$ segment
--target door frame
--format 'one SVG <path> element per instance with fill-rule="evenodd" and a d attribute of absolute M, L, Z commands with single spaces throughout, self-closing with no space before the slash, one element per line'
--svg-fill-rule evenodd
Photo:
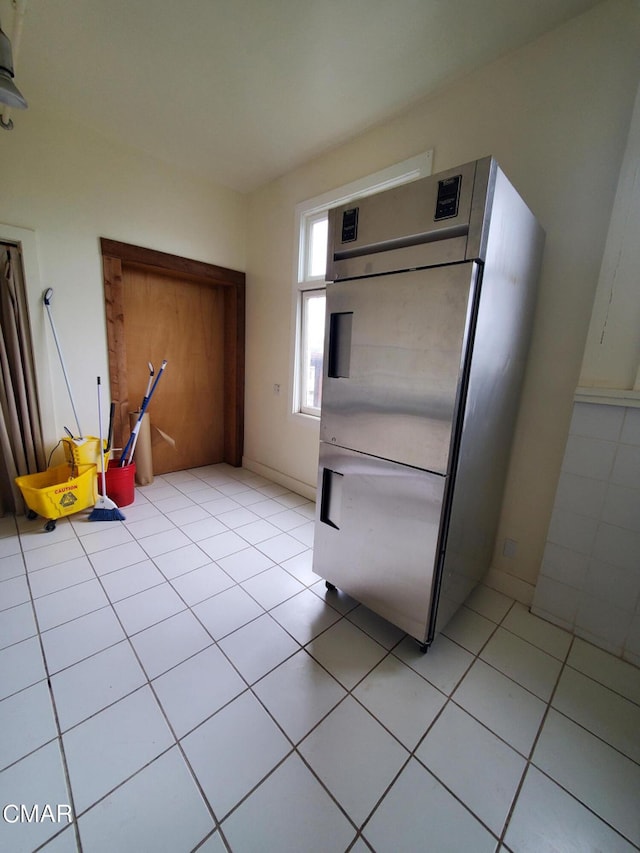
<path fill-rule="evenodd" d="M 129 264 L 222 289 L 224 299 L 224 379 L 224 462 L 238 467 L 242 464 L 244 429 L 245 325 L 245 274 L 242 272 L 100 237 L 102 260 L 111 400 L 117 405 L 114 423 L 114 446 L 123 446 L 129 429 L 129 412 L 131 408 L 128 393 L 126 351 L 124 334 L 125 314 L 122 271 L 124 265 Z"/>

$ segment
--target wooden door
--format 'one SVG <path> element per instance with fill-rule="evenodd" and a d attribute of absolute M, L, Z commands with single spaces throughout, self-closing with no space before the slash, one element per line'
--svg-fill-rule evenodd
<path fill-rule="evenodd" d="M 149 363 L 158 371 L 163 360 L 167 359 L 167 365 L 148 409 L 152 428 L 153 470 L 157 474 L 224 461 L 240 466 L 242 458 L 244 351 L 244 274 L 234 271 L 102 239 L 111 393 L 118 408 L 113 444 L 122 448 L 129 434 L 129 412 L 139 408 L 149 380 Z M 175 446 L 161 437 L 161 431 L 175 441 Z"/>
<path fill-rule="evenodd" d="M 163 473 L 221 462 L 224 458 L 224 299 L 220 288 L 131 265 L 123 265 L 123 282 L 124 324 L 129 402 L 142 401 L 149 379 L 149 363 L 158 371 L 163 359 L 168 361 L 149 406 L 152 440 L 154 473 Z M 176 443 L 166 441 L 161 434 L 169 436 Z"/>

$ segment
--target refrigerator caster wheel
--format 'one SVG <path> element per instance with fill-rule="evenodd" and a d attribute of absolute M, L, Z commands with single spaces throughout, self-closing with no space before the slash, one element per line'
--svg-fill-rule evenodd
<path fill-rule="evenodd" d="M 47 532 L 51 532 L 55 530 L 56 526 L 56 521 L 54 520 L 49 520 L 46 524 L 44 528 Z"/>
<path fill-rule="evenodd" d="M 428 644 L 426 643 L 418 643 L 418 646 L 419 650 L 422 654 L 426 654 L 428 650 Z"/>
<path fill-rule="evenodd" d="M 325 585 L 327 590 L 330 591 L 336 591 L 337 587 L 328 581 L 325 581 Z"/>

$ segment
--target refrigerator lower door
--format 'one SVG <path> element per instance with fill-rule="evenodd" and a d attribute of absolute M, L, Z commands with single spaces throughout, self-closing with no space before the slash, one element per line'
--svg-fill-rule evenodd
<path fill-rule="evenodd" d="M 443 474 L 447 471 L 453 430 L 473 314 L 474 295 L 479 278 L 476 263 L 460 264 L 328 284 L 320 437 L 322 441 Z"/>
<path fill-rule="evenodd" d="M 321 443 L 319 467 L 319 495 L 316 512 L 313 570 L 321 576 L 418 640 L 424 642 L 429 632 L 429 617 L 446 477 Z"/>

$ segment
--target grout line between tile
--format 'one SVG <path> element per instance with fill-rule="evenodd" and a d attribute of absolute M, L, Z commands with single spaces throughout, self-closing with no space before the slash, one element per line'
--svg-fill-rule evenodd
<path fill-rule="evenodd" d="M 136 632 L 134 635 L 126 631 L 110 598 L 102 581 L 102 575 L 98 575 L 91 556 L 93 556 L 93 553 L 103 553 L 116 546 L 108 546 L 100 549 L 98 552 L 86 553 L 93 572 L 97 579 L 103 592 L 106 594 L 108 602 L 104 607 L 99 607 L 62 624 L 67 624 L 88 615 L 110 607 L 124 633 L 124 637 L 128 642 L 136 660 L 138 661 L 146 680 L 127 695 L 148 685 L 150 688 L 173 738 L 174 742 L 165 750 L 155 757 L 142 768 L 139 769 L 125 780 L 121 782 L 97 802 L 100 802 L 143 770 L 150 765 L 160 757 L 165 754 L 176 745 L 214 822 L 214 828 L 193 849 L 197 849 L 207 842 L 215 834 L 218 833 L 221 842 L 230 849 L 223 831 L 222 823 L 241 806 L 265 780 L 268 779 L 281 765 L 293 755 L 297 755 L 349 822 L 355 828 L 355 837 L 349 846 L 350 850 L 360 839 L 362 844 L 366 844 L 369 847 L 363 835 L 364 828 L 374 815 L 381 802 L 386 796 L 413 757 L 419 762 L 421 767 L 425 768 L 430 775 L 438 781 L 487 830 L 493 838 L 496 838 L 505 850 L 508 849 L 504 843 L 505 836 L 508 830 L 513 814 L 519 799 L 527 773 L 528 773 L 531 766 L 534 766 L 539 771 L 532 758 L 538 743 L 550 710 L 562 675 L 567 667 L 581 673 L 598 684 L 602 683 L 588 674 L 574 667 L 567 661 L 576 638 L 572 637 L 566 654 L 562 660 L 555 682 L 548 700 L 542 699 L 515 679 L 493 666 L 488 661 L 482 661 L 504 677 L 512 681 L 546 705 L 531 747 L 527 755 L 523 755 L 502 738 L 486 726 L 482 721 L 477 720 L 475 716 L 465 709 L 462 709 L 478 723 L 493 735 L 525 759 L 524 767 L 499 837 L 482 821 L 482 819 L 471 810 L 471 808 L 466 804 L 452 791 L 447 787 L 430 768 L 426 767 L 415 754 L 433 727 L 451 703 L 459 707 L 453 696 L 460 685 L 470 671 L 471 667 L 478 661 L 487 645 L 494 636 L 499 627 L 504 627 L 503 622 L 516 605 L 516 602 L 513 602 L 497 623 L 492 618 L 489 621 L 495 623 L 493 629 L 476 653 L 472 653 L 471 661 L 455 684 L 446 695 L 443 691 L 431 682 L 424 674 L 400 659 L 394 653 L 404 640 L 404 637 L 399 638 L 390 648 L 380 646 L 386 650 L 382 658 L 378 661 L 349 690 L 319 661 L 312 655 L 308 647 L 312 640 L 303 645 L 282 625 L 272 616 L 271 611 L 285 601 L 289 601 L 304 590 L 312 591 L 321 601 L 324 601 L 327 606 L 332 607 L 331 603 L 312 588 L 318 583 L 314 580 L 313 583 L 305 583 L 300 581 L 300 578 L 290 572 L 288 574 L 303 585 L 301 589 L 271 607 L 268 610 L 247 590 L 242 586 L 242 583 L 229 576 L 233 585 L 227 589 L 240 588 L 261 607 L 262 613 L 254 617 L 243 625 L 236 628 L 218 639 L 221 640 L 238 631 L 265 615 L 269 615 L 275 624 L 292 638 L 299 647 L 290 655 L 278 663 L 269 672 L 261 675 L 257 681 L 250 683 L 238 669 L 219 644 L 213 637 L 193 609 L 204 601 L 210 600 L 226 590 L 221 591 L 190 606 L 185 599 L 173 585 L 173 580 L 177 578 L 169 578 L 156 563 L 153 557 L 148 558 L 150 561 L 158 570 L 165 581 L 183 603 L 185 608 L 196 620 L 211 640 L 211 646 L 207 646 L 206 648 L 213 646 L 218 648 L 233 669 L 239 676 L 245 685 L 241 693 L 235 696 L 211 714 L 204 720 L 200 722 L 179 739 L 154 688 L 153 679 L 150 678 L 130 638 L 141 632 Z M 181 742 L 188 734 L 190 734 L 210 719 L 240 696 L 249 691 L 251 694 L 265 711 L 287 740 L 288 743 L 291 744 L 291 749 L 286 754 L 268 773 L 250 789 L 226 814 L 219 819 L 213 810 L 181 745 Z M 347 699 L 347 697 L 352 697 L 389 734 L 408 752 L 406 760 L 374 805 L 367 816 L 358 827 L 345 811 L 342 806 L 319 778 L 304 758 L 304 756 L 298 751 L 301 744 L 320 726 L 335 709 Z M 354 691 L 380 665 L 391 656 L 395 656 L 405 666 L 409 667 L 412 672 L 422 678 L 432 687 L 442 693 L 446 698 L 444 703 L 414 747 L 411 751 L 384 724 L 378 717 L 358 700 L 356 696 L 353 695 Z M 266 678 L 275 669 L 300 651 L 303 651 L 347 692 L 335 705 L 327 711 L 317 723 L 295 743 L 274 717 L 254 690 L 255 684 L 258 684 L 263 678 Z M 58 712 L 51 684 L 51 676 L 45 652 L 42 637 L 44 632 L 40 630 L 40 625 L 35 607 L 28 571 L 26 570 L 26 557 L 22 545 L 21 533 L 16 521 L 17 534 L 20 541 L 22 560 L 25 567 L 25 574 L 30 594 L 30 602 L 33 613 L 56 723 L 57 735 L 56 737 L 62 754 L 64 773 L 65 773 L 65 782 L 70 796 L 73 797 Z M 338 619 L 321 631 L 313 639 L 315 639 L 346 620 L 353 627 L 363 632 L 372 642 L 379 642 L 366 630 L 349 619 L 348 615 L 354 611 L 343 612 L 337 608 L 333 608 L 338 613 Z M 203 488 L 215 488 L 214 484 L 217 481 L 219 485 L 234 482 L 232 476 L 208 482 L 204 478 L 197 475 L 193 475 L 203 483 Z M 190 495 L 194 493 L 192 490 L 182 492 L 179 487 L 179 482 L 177 480 L 174 482 L 166 480 L 158 486 L 159 489 L 170 486 L 180 494 L 184 495 L 191 500 Z M 123 641 L 122 639 L 78 661 L 75 661 L 55 673 L 62 672 L 78 663 L 89 659 L 99 653 Z M 74 829 L 78 849 L 82 853 L 80 834 L 73 799 L 71 801 L 74 816 Z M 507 628 L 504 629 L 524 642 L 527 642 L 530 646 L 548 654 L 548 652 L 528 639 L 519 635 Z M 168 672 L 183 664 L 186 660 L 189 660 L 205 650 L 200 649 L 172 666 L 167 671 Z M 156 506 L 150 496 L 144 495 L 145 502 L 149 503 L 162 515 L 166 516 L 171 521 L 168 515 L 160 507 Z M 200 549 L 207 560 L 207 564 L 213 563 L 221 570 L 225 571 L 215 560 L 213 560 L 202 549 Z M 80 543 L 84 551 L 83 538 L 71 524 L 74 536 Z M 260 491 L 246 481 L 241 480 L 239 477 L 236 482 L 246 484 L 246 490 Z M 628 701 L 633 701 L 604 684 L 602 686 L 616 695 L 620 696 Z M 111 707 L 125 697 L 120 697 L 105 708 L 100 709 L 92 714 L 91 717 L 108 707 Z M 617 749 L 607 742 L 607 741 L 592 732 L 589 732 L 593 736 L 596 737 L 612 749 Z M 259 493 L 263 495 L 264 500 L 276 500 L 281 496 L 264 495 L 263 491 Z M 247 540 L 245 546 L 260 551 L 258 545 Z M 459 644 L 461 644 L 450 638 L 448 640 L 469 654 L 469 650 Z M 78 584 L 73 584 L 60 590 L 54 590 L 53 592 L 60 592 L 74 589 Z M 228 531 L 233 532 L 241 538 L 243 538 L 238 529 L 226 526 Z M 575 800 L 594 814 L 587 806 L 571 794 L 568 790 L 567 793 Z M 197 567 L 177 577 L 184 577 L 203 567 Z M 233 500 L 233 494 L 220 493 L 221 497 Z M 171 614 L 153 624 L 160 624 L 176 614 Z M 277 535 L 290 535 L 289 531 L 280 531 L 271 538 L 275 538 Z M 257 577 L 267 571 L 272 567 L 260 571 L 250 577 Z M 132 533 L 132 541 L 140 544 L 140 540 Z M 295 510 L 295 507 L 289 507 L 283 504 L 283 510 Z M 273 561 L 275 565 L 280 566 L 286 571 L 288 570 L 277 561 Z M 181 530 L 177 524 L 172 521 L 173 529 Z M 83 815 L 97 804 L 94 803 L 83 812 Z M 118 602 L 140 593 L 133 593 L 123 599 L 119 599 Z M 88 718 L 75 724 L 70 729 L 85 722 Z M 578 723 L 571 720 L 575 724 L 587 731 L 590 731 Z M 622 837 L 618 830 L 613 826 L 610 828 Z M 554 784 L 560 784 L 546 774 L 543 774 L 552 780 Z M 475 612 L 482 616 L 484 615 L 482 612 L 471 608 Z M 42 845 L 44 847 L 53 837 L 53 835 Z M 199 548 L 199 543 L 191 541 L 194 546 Z M 615 750 L 625 757 L 628 758 L 621 750 Z M 160 583 L 146 589 L 152 589 L 160 585 Z M 121 571 L 131 567 L 125 566 L 121 567 Z M 268 518 L 259 518 L 268 523 Z M 212 513 L 208 513 L 212 518 L 216 518 Z M 41 599 L 52 593 L 45 594 L 45 596 L 40 596 Z M 554 655 L 549 655 L 557 660 L 559 659 Z M 567 719 L 571 719 L 568 715 L 563 714 Z M 59 625 L 46 630 L 52 630 Z M 596 815 L 600 820 L 603 820 L 599 815 Z M 309 550 L 309 547 L 305 546 L 305 550 Z M 194 502 L 195 506 L 201 506 Z M 555 709 L 557 713 L 563 713 Z M 15 645 L 13 642 L 9 647 Z M 159 500 L 166 500 L 166 497 Z M 41 569 L 32 570 L 35 572 Z M 141 590 L 140 592 L 145 592 L 146 590 Z M 143 632 L 146 628 L 141 629 Z M 66 828 L 61 830 L 62 833 Z M 263 484 L 263 487 L 268 484 Z M 225 524 L 223 520 L 221 523 Z M 117 543 L 119 545 L 124 543 Z M 141 560 L 137 562 L 144 562 Z M 49 568 L 49 567 L 42 567 L 42 568 Z"/>
<path fill-rule="evenodd" d="M 192 779 L 200 795 L 205 806 L 209 812 L 214 823 L 214 828 L 219 831 L 220 825 L 216 815 L 211 805 L 205 795 L 202 787 L 187 757 L 183 747 L 168 716 L 164 707 L 158 696 L 151 679 L 139 655 L 114 606 L 112 602 L 109 603 L 125 635 L 130 648 L 146 678 L 146 682 L 137 689 L 147 686 L 151 689 L 152 694 L 158 707 L 173 738 L 174 742 L 153 759 L 125 780 L 122 781 L 109 792 L 105 796 L 105 797 L 125 784 L 131 778 L 139 773 L 171 749 L 177 747 Z M 100 576 L 98 579 L 106 595 Z M 94 803 L 84 813 L 94 807 L 98 803 Z M 194 657 L 200 650 L 189 657 Z M 185 662 L 181 661 L 175 666 Z M 101 801 L 104 797 L 97 801 Z"/>
<path fill-rule="evenodd" d="M 528 755 L 524 756 L 526 762 L 519 783 L 517 787 L 508 813 L 503 826 L 499 841 L 504 845 L 504 840 L 521 793 L 529 768 L 533 763 L 533 756 L 540 738 L 550 710 L 552 701 L 557 689 L 568 658 L 573 641 L 572 639 L 568 648 L 557 676 L 533 741 Z"/>
<path fill-rule="evenodd" d="M 62 733 L 57 705 L 52 687 L 50 670 L 42 639 L 42 633 L 40 629 L 38 616 L 33 595 L 25 558 L 23 553 L 23 558 L 25 565 L 26 578 L 31 598 L 31 604 L 36 626 L 39 645 L 45 671 L 48 691 L 54 717 L 57 734 L 56 738 L 63 768 L 64 779 L 72 815 L 75 839 L 78 853 L 82 853 L 82 845 L 80 837 L 73 790 L 71 783 L 65 745 L 63 740 Z"/>

